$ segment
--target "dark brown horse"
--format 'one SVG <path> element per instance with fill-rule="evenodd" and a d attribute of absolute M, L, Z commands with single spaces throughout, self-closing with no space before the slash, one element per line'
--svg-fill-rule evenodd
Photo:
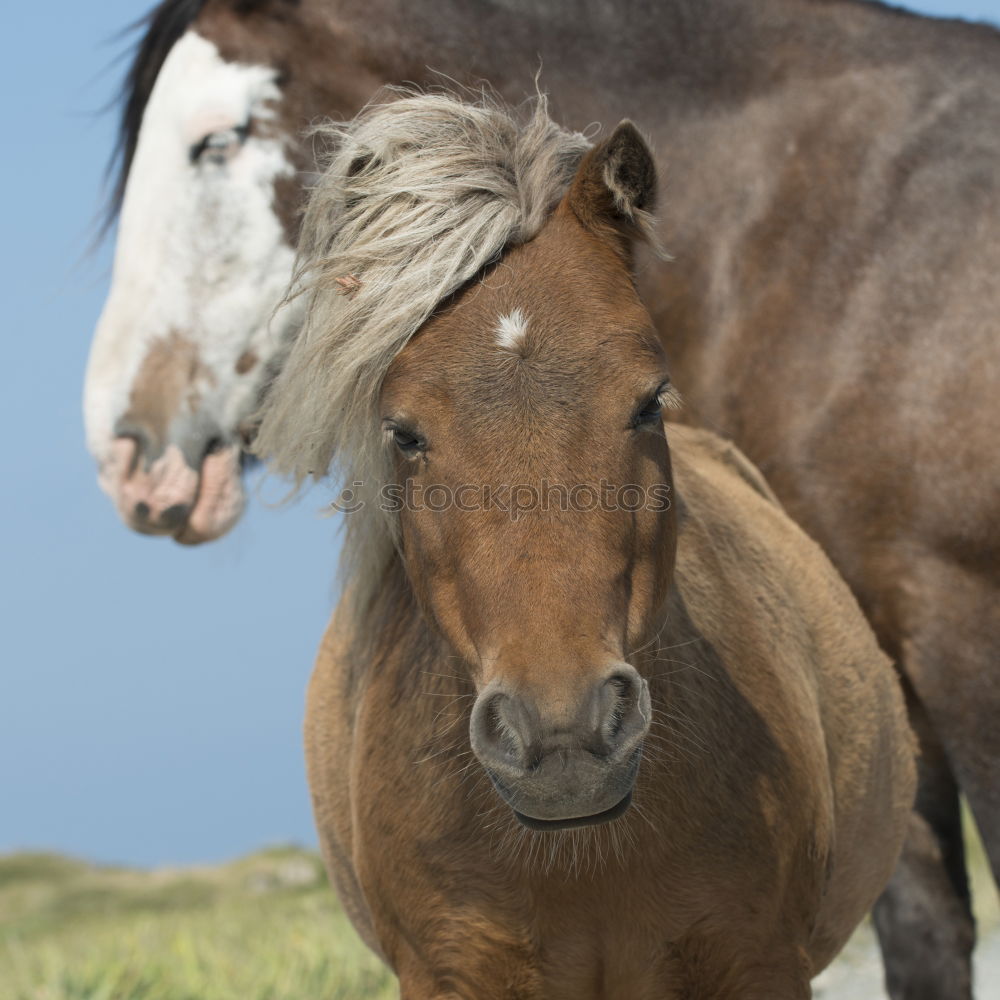
<path fill-rule="evenodd" d="M 923 749 L 919 811 L 925 821 L 876 916 L 895 998 L 968 998 L 973 931 L 959 820 L 958 789 L 967 795 L 996 872 L 1000 871 L 1000 735 L 997 462 L 988 429 L 998 424 L 995 253 L 999 39 L 993 29 L 930 20 L 852 0 L 680 0 L 616 3 L 353 0 L 169 0 L 157 9 L 132 73 L 123 140 L 129 186 L 115 284 L 95 347 L 88 388 L 89 436 L 105 482 L 130 525 L 192 541 L 216 536 L 238 518 L 240 437 L 294 314 L 268 330 L 268 319 L 288 276 L 301 184 L 314 168 L 312 145 L 298 139 L 303 126 L 319 115 L 352 115 L 379 82 L 429 79 L 428 66 L 465 82 L 487 77 L 507 98 L 518 98 L 540 63 L 557 119 L 579 127 L 633 113 L 651 132 L 664 162 L 668 216 L 662 236 L 676 263 L 643 269 L 641 282 L 693 415 L 734 436 L 766 472 L 788 509 L 821 541 L 851 585 L 904 674 Z M 173 93 L 229 96 L 221 110 L 171 100 Z M 194 36 L 214 47 L 217 63 L 194 41 L 176 54 L 175 42 Z M 174 84 L 158 72 L 171 53 L 178 55 Z M 154 117 L 147 103 L 157 84 L 164 96 Z"/>
<path fill-rule="evenodd" d="M 802 1000 L 888 880 L 911 812 L 915 777 L 911 738 L 898 682 L 854 600 L 819 548 L 792 523 L 742 454 L 709 433 L 678 427 L 667 443 L 661 409 L 674 398 L 657 333 L 631 279 L 632 243 L 647 234 L 657 177 L 649 149 L 628 122 L 582 159 L 582 140 L 555 128 L 540 105 L 524 127 L 498 108 L 420 95 L 367 113 L 339 133 L 340 150 L 311 198 L 300 260 L 309 298 L 306 325 L 268 399 L 257 445 L 280 471 L 322 475 L 331 454 L 363 507 L 349 514 L 347 594 L 327 634 L 310 690 L 307 729 L 310 780 L 327 866 L 360 933 L 397 971 L 404 1000 Z"/>

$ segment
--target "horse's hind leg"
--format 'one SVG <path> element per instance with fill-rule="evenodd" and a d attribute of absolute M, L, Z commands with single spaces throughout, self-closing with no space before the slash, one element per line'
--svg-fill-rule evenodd
<path fill-rule="evenodd" d="M 916 811 L 912 818 L 910 833 L 890 882 L 876 903 L 873 914 L 885 968 L 886 989 L 892 1000 L 971 1000 L 971 959 L 974 931 L 971 915 L 954 891 L 945 874 L 940 845 L 925 820 Z"/>
<path fill-rule="evenodd" d="M 1000 883 L 1000 543 L 976 553 L 965 552 L 963 563 L 947 557 L 922 561 L 915 583 L 919 602 L 904 632 L 908 637 L 903 644 L 904 669 L 946 754 L 952 772 L 974 815 L 996 881 Z"/>
<path fill-rule="evenodd" d="M 907 839 L 890 882 L 874 907 L 873 916 L 882 952 L 888 993 L 892 1000 L 971 1000 L 971 955 L 974 942 L 974 929 L 965 874 L 958 794 L 944 759 L 938 754 L 936 769 L 926 755 L 921 762 L 917 811 L 912 814 Z"/>
<path fill-rule="evenodd" d="M 949 629 L 942 629 L 933 636 L 938 643 L 926 646 L 929 661 L 926 677 L 920 664 L 915 672 L 914 681 L 947 754 L 951 768 L 976 822 L 996 883 L 1000 886 L 1000 587 L 968 587 L 960 598 L 967 609 L 966 614 Z M 931 673 L 936 659 L 944 668 Z"/>

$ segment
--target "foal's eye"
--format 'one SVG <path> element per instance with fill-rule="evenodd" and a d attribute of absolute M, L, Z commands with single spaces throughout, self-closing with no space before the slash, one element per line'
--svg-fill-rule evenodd
<path fill-rule="evenodd" d="M 234 155 L 240 148 L 246 140 L 249 130 L 249 123 L 228 129 L 209 133 L 190 147 L 189 156 L 191 163 L 195 164 L 200 162 L 223 163 Z"/>
<path fill-rule="evenodd" d="M 417 433 L 407 428 L 392 424 L 386 423 L 385 430 L 395 446 L 407 457 L 412 457 L 425 449 L 425 442 Z"/>
<path fill-rule="evenodd" d="M 414 434 L 398 429 L 393 432 L 394 442 L 400 450 L 406 453 L 414 453 L 420 449 L 420 439 Z"/>
<path fill-rule="evenodd" d="M 635 413 L 632 420 L 632 426 L 636 428 L 656 426 L 662 420 L 662 410 L 671 401 L 673 389 L 668 382 L 657 389 L 656 393 L 649 397 Z"/>
<path fill-rule="evenodd" d="M 681 396 L 669 381 L 664 381 L 658 388 L 634 413 L 630 425 L 633 429 L 658 427 L 662 419 L 662 411 L 666 408 L 679 408 L 681 404 Z"/>

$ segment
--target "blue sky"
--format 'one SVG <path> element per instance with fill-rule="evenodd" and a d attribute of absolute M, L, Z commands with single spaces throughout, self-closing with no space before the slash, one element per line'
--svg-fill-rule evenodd
<path fill-rule="evenodd" d="M 109 65 L 121 46 L 108 40 L 147 10 L 146 2 L 106 0 L 99 4 L 53 0 L 8 6 L 0 67 L 4 99 L 2 173 L 6 377 L 0 397 L 0 423 L 5 471 L 0 507 L 0 848 L 52 848 L 103 861 L 143 865 L 218 860 L 273 842 L 314 843 L 299 735 L 305 687 L 315 648 L 334 600 L 335 521 L 316 517 L 324 496 L 315 491 L 292 509 L 277 511 L 256 504 L 232 536 L 192 550 L 125 531 L 99 491 L 83 441 L 79 396 L 90 337 L 107 287 L 112 246 L 85 255 L 113 132 L 113 116 L 93 114 L 111 100 L 123 68 Z M 930 0 L 908 6 L 931 13 L 1000 21 L 1000 0 Z"/>

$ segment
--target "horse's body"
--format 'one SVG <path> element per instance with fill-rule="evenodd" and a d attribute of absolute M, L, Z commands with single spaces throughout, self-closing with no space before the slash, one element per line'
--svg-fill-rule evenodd
<path fill-rule="evenodd" d="M 384 613 L 394 619 L 370 659 L 358 659 L 358 633 L 381 627 L 342 610 L 332 619 L 320 650 L 307 702 L 306 743 L 310 785 L 324 857 L 341 900 L 360 934 L 400 974 L 403 1000 L 669 1000 L 808 997 L 804 984 L 838 952 L 886 880 L 907 810 L 901 702 L 846 589 L 813 543 L 733 465 L 741 456 L 708 433 L 678 427 L 669 433 L 675 485 L 682 507 L 677 553 L 677 586 L 661 629 L 662 655 L 654 658 L 653 704 L 663 724 L 640 774 L 635 803 L 641 812 L 618 821 L 625 829 L 553 842 L 518 830 L 464 751 L 471 686 L 406 596 L 406 583 L 394 578 Z"/>
<path fill-rule="evenodd" d="M 731 435 L 764 470 L 789 511 L 830 552 L 907 679 L 911 711 L 922 742 L 920 813 L 925 823 L 877 916 L 895 998 L 968 998 L 973 934 L 958 807 L 959 787 L 970 802 L 996 873 L 1000 868 L 998 613 L 997 463 L 990 429 L 997 426 L 997 189 L 1000 42 L 992 29 L 924 19 L 851 0 L 673 0 L 669 3 L 370 2 L 178 0 L 165 4 L 135 67 L 125 150 L 172 135 L 178 156 L 171 175 L 164 151 L 131 159 L 115 284 L 95 346 L 88 387 L 88 433 L 106 485 L 129 524 L 194 542 L 226 531 L 239 515 L 239 450 L 247 418 L 280 355 L 281 328 L 297 328 L 292 314 L 267 331 L 276 291 L 288 278 L 301 185 L 294 173 L 314 170 L 313 145 L 298 138 L 303 125 L 322 115 L 351 115 L 381 81 L 429 81 L 428 67 L 461 81 L 487 79 L 508 99 L 518 99 L 539 64 L 557 119 L 578 126 L 633 114 L 651 134 L 663 161 L 668 216 L 661 235 L 675 262 L 648 266 L 639 277 L 694 418 Z M 207 40 L 219 60 L 184 78 L 194 94 L 243 96 L 223 121 L 211 107 L 142 118 L 154 79 L 177 38 Z M 235 228 L 211 227 L 228 252 L 203 239 L 205 218 L 229 220 Z M 238 131 L 271 108 L 265 131 Z M 234 170 L 247 149 L 260 171 Z"/>
<path fill-rule="evenodd" d="M 514 142 L 501 110 L 466 112 L 425 97 L 369 113 L 347 136 L 307 214 L 303 273 L 311 276 L 310 320 L 268 401 L 257 446 L 283 471 L 321 476 L 332 454 L 354 489 L 371 477 L 427 491 L 386 520 L 365 509 L 351 515 L 347 554 L 358 575 L 327 632 L 310 690 L 306 730 L 311 790 L 328 869 L 360 934 L 396 969 L 404 1000 L 737 1000 L 800 1000 L 867 911 L 892 870 L 910 813 L 914 778 L 911 738 L 896 678 L 845 585 L 819 549 L 783 512 L 754 468 L 732 447 L 705 431 L 676 427 L 668 456 L 659 406 L 666 397 L 661 352 L 629 277 L 630 242 L 641 230 L 656 187 L 652 160 L 629 124 L 583 160 L 565 197 L 547 221 L 528 185 L 580 156 L 577 139 Z M 468 505 L 459 491 L 483 485 L 536 483 L 542 475 L 575 486 L 608 482 L 671 491 L 672 505 L 550 508 L 528 503 L 517 514 Z M 474 172 L 442 118 L 461 113 L 485 149 Z M 398 282 L 424 279 L 448 301 L 440 312 Z M 347 303 L 336 285 L 343 270 L 358 279 Z M 449 252 L 461 266 L 445 274 L 430 264 Z M 457 502 L 433 507 L 430 489 L 449 490 Z M 527 241 L 494 259 L 510 238 Z"/>
<path fill-rule="evenodd" d="M 817 12 L 802 6 L 806 25 L 783 52 L 790 64 L 753 98 L 717 105 L 689 129 L 657 132 L 668 167 L 666 197 L 677 200 L 675 223 L 664 234 L 677 263 L 644 276 L 643 286 L 693 419 L 733 438 L 763 472 L 790 514 L 830 554 L 907 680 L 908 704 L 922 744 L 919 813 L 924 819 L 876 916 L 893 996 L 914 1000 L 971 995 L 967 956 L 973 941 L 958 791 L 967 796 L 997 878 L 1000 874 L 1000 470 L 995 440 L 1000 423 L 1000 40 L 992 29 L 929 23 L 857 5 L 832 4 Z"/>

